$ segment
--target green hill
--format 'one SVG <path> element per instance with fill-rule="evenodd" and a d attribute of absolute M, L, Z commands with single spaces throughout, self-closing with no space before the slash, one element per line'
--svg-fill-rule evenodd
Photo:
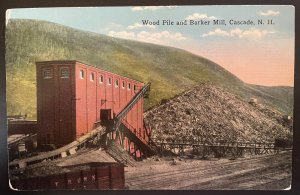
<path fill-rule="evenodd" d="M 14 19 L 9 21 L 6 31 L 6 54 L 7 86 L 7 103 L 8 115 L 23 113 L 27 113 L 29 118 L 36 118 L 35 61 L 58 60 L 78 60 L 129 77 L 145 82 L 152 82 L 150 97 L 146 102 L 146 109 L 158 104 L 163 99 L 167 99 L 175 95 L 201 83 L 209 81 L 226 88 L 241 98 L 248 100 L 253 97 L 271 106 L 284 113 L 291 114 L 293 106 L 293 87 L 266 87 L 246 84 L 229 72 L 217 64 L 209 60 L 180 49 L 152 44 L 120 39 L 94 33 L 79 30 L 53 23 L 43 21 L 33 20 Z"/>

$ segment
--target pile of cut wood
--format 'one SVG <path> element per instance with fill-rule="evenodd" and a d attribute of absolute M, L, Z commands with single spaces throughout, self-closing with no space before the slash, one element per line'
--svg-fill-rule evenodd
<path fill-rule="evenodd" d="M 290 118 L 287 124 L 286 116 L 259 103 L 259 101 L 245 101 L 228 92 L 223 89 L 212 84 L 201 84 L 201 85 L 178 96 L 173 98 L 150 110 L 145 113 L 145 122 L 153 129 L 152 138 L 156 139 L 165 140 L 184 139 L 188 140 L 197 138 L 213 141 L 217 140 L 232 141 L 270 142 L 274 142 L 276 138 L 291 140 L 292 134 L 292 123 Z"/>

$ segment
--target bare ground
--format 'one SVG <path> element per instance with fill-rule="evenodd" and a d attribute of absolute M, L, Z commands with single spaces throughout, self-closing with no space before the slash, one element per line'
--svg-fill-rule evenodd
<path fill-rule="evenodd" d="M 282 152 L 278 154 L 264 155 L 242 158 L 236 160 L 220 159 L 201 160 L 197 159 L 191 159 L 185 158 L 181 159 L 177 158 L 173 160 L 170 158 L 165 157 L 157 161 L 157 156 L 138 163 L 137 167 L 125 167 L 125 181 L 128 189 L 145 190 L 242 190 L 247 189 L 270 190 L 281 190 L 289 188 L 291 181 L 291 172 L 292 156 L 291 152 Z M 174 166 L 174 160 L 176 161 Z"/>

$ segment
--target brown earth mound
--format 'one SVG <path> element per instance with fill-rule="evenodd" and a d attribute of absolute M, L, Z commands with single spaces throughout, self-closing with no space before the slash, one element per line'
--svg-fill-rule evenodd
<path fill-rule="evenodd" d="M 234 95 L 228 92 L 223 89 L 212 84 L 203 84 L 193 89 L 188 91 L 172 99 L 166 101 L 157 107 L 150 110 L 145 113 L 145 121 L 152 129 L 152 138 L 155 139 L 170 141 L 176 139 L 180 139 L 193 140 L 197 139 L 211 141 L 239 141 L 262 142 L 274 142 L 276 138 L 291 140 L 292 134 L 292 124 L 291 119 L 284 116 L 278 112 L 270 109 L 256 101 L 245 102 Z"/>

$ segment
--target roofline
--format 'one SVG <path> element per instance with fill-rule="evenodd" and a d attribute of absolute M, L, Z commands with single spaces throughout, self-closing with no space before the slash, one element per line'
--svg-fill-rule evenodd
<path fill-rule="evenodd" d="M 36 64 L 40 64 L 57 63 L 73 64 L 80 63 L 85 65 L 91 67 L 102 70 L 103 71 L 105 71 L 128 79 L 139 82 L 143 84 L 145 84 L 145 83 L 139 80 L 130 78 L 116 73 L 110 71 L 102 68 L 100 68 L 96 66 L 88 64 L 87 63 L 76 60 L 55 60 L 51 61 L 36 61 Z"/>

